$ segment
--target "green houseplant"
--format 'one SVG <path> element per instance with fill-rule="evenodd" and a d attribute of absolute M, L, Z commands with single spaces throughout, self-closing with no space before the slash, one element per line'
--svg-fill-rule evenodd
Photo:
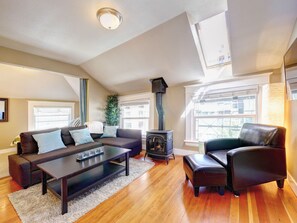
<path fill-rule="evenodd" d="M 111 95 L 107 96 L 106 104 L 105 113 L 106 124 L 110 126 L 117 126 L 119 125 L 120 113 L 120 109 L 118 103 L 118 95 Z"/>

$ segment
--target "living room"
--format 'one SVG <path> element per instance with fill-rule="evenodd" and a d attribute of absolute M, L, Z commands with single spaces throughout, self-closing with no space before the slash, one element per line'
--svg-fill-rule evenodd
<path fill-rule="evenodd" d="M 119 188 L 95 205 L 80 213 L 78 208 L 73 212 L 71 200 L 69 204 L 69 213 L 60 215 L 60 200 L 56 201 L 59 210 L 58 217 L 47 221 L 75 222 L 125 222 L 129 221 L 140 222 L 201 222 L 294 222 L 297 217 L 297 165 L 295 161 L 296 153 L 296 101 L 288 90 L 292 85 L 285 70 L 284 57 L 297 37 L 297 2 L 293 0 L 282 2 L 275 0 L 247 1 L 229 0 L 151 1 L 103 1 L 99 0 L 81 1 L 57 1 L 57 6 L 51 1 L 26 1 L 14 0 L 0 3 L 0 78 L 0 108 L 3 113 L 0 123 L 0 178 L 1 222 L 26 222 L 43 221 L 46 217 L 41 215 L 33 221 L 25 212 L 31 213 L 29 209 L 21 210 L 19 206 L 25 206 L 25 201 L 18 200 L 14 192 L 28 191 L 41 184 L 24 185 L 10 174 L 8 157 L 16 153 L 20 133 L 38 130 L 34 108 L 61 107 L 70 108 L 67 121 L 80 117 L 81 124 L 99 122 L 106 128 L 106 102 L 109 95 L 118 95 L 118 104 L 121 111 L 119 129 L 141 129 L 142 150 L 138 156 L 138 150 L 130 160 L 130 177 L 135 176 L 127 185 Z M 201 187 L 198 198 L 194 195 L 192 181 L 186 181 L 182 158 L 193 154 L 205 154 L 204 142 L 219 138 L 237 138 L 245 122 L 285 127 L 286 178 L 283 190 L 274 182 L 260 184 L 243 189 L 238 194 L 226 187 L 224 195 L 220 196 L 215 187 Z M 173 137 L 172 156 L 159 160 L 151 154 L 146 157 L 147 142 L 146 133 L 154 129 L 172 130 Z M 119 22 L 114 30 L 105 29 L 101 23 L 99 10 L 106 7 L 118 10 L 112 12 Z M 134 159 L 150 166 L 138 176 L 133 171 Z M 153 81 L 162 77 L 163 90 L 154 89 Z M 37 201 L 42 194 L 38 187 Z"/>

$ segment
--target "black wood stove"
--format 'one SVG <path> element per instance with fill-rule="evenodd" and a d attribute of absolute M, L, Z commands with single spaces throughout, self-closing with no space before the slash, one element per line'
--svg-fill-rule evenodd
<path fill-rule="evenodd" d="M 164 113 L 162 103 L 162 97 L 166 92 L 167 85 L 163 78 L 152 79 L 152 92 L 156 94 L 156 106 L 158 113 L 158 130 L 153 130 L 147 131 L 146 142 L 146 151 L 144 159 L 148 156 L 154 159 L 162 159 L 166 160 L 167 164 L 168 164 L 170 156 L 171 157 L 175 158 L 173 151 L 173 130 L 164 130 Z"/>

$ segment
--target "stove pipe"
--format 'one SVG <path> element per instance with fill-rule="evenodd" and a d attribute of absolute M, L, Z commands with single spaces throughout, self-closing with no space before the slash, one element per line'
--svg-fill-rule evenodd
<path fill-rule="evenodd" d="M 162 102 L 163 93 L 164 94 L 166 93 L 166 89 L 168 86 L 165 81 L 162 77 L 159 78 L 151 79 L 152 87 L 152 92 L 155 93 L 156 93 L 156 106 L 158 114 L 158 130 L 164 130 L 164 112 Z"/>

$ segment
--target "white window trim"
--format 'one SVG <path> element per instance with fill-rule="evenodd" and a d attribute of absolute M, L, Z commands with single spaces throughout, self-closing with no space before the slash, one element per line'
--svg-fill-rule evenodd
<path fill-rule="evenodd" d="M 153 93 L 147 92 L 146 93 L 132 94 L 131 95 L 119 96 L 119 105 L 122 104 L 131 102 L 135 101 L 148 100 L 149 102 L 150 111 L 149 120 L 149 129 L 153 129 L 154 123 L 154 110 L 155 98 Z M 122 124 L 122 119 L 120 119 L 120 127 Z"/>
<path fill-rule="evenodd" d="M 240 77 L 242 78 L 224 80 L 211 83 L 207 83 L 187 86 L 185 86 L 185 112 L 184 114 L 186 123 L 185 128 L 185 138 L 184 142 L 186 146 L 190 146 L 197 145 L 198 146 L 199 141 L 195 140 L 194 133 L 194 122 L 192 121 L 194 116 L 193 111 L 193 105 L 192 98 L 194 93 L 201 92 L 213 90 L 220 93 L 229 92 L 231 87 L 237 90 L 244 90 L 253 85 L 258 87 L 258 96 L 256 100 L 256 107 L 257 111 L 256 120 L 257 122 L 261 122 L 262 100 L 262 86 L 269 83 L 269 76 L 272 73 L 264 73 L 266 74 L 257 75 L 246 77 Z"/>
<path fill-rule="evenodd" d="M 75 103 L 71 102 L 62 102 L 44 101 L 28 101 L 28 130 L 30 131 L 35 130 L 34 127 L 34 115 L 33 117 L 34 112 L 34 110 L 33 112 L 34 107 L 71 107 L 72 111 L 71 118 L 72 120 L 74 117 L 74 109 Z"/>

